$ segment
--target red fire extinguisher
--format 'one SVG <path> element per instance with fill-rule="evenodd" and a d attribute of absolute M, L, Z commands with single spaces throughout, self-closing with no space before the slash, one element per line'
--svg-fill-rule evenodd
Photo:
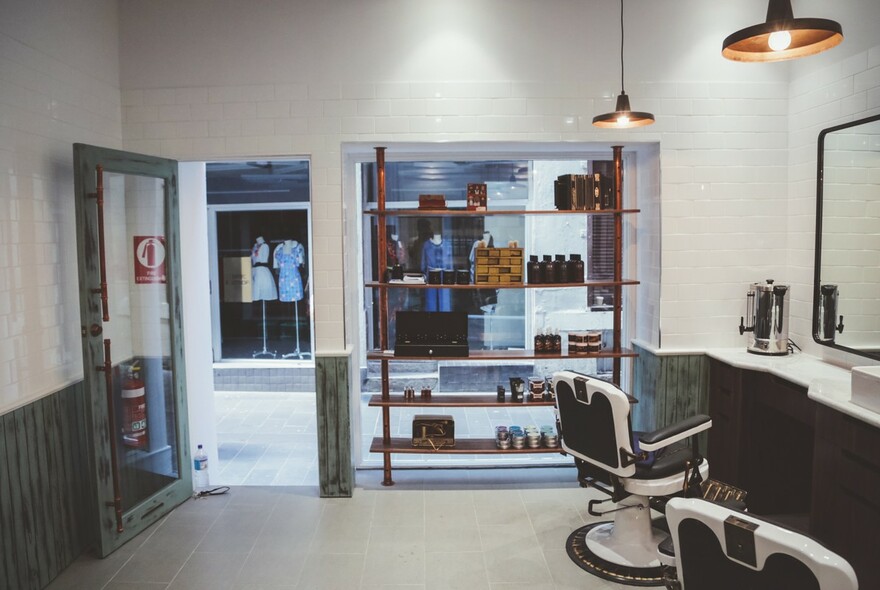
<path fill-rule="evenodd" d="M 128 366 L 122 385 L 122 434 L 123 444 L 135 448 L 144 448 L 148 443 L 145 389 L 139 365 L 135 362 Z"/>

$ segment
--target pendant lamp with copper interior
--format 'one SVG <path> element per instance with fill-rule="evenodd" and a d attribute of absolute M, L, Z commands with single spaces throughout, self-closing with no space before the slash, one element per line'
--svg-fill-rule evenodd
<path fill-rule="evenodd" d="M 620 1 L 621 46 L 620 56 L 621 60 L 621 91 L 617 98 L 615 111 L 593 117 L 593 126 L 605 128 L 631 128 L 649 125 L 655 122 L 653 113 L 632 111 L 630 105 L 629 98 L 624 89 L 624 35 L 623 0 Z"/>
<path fill-rule="evenodd" d="M 722 56 L 733 61 L 756 62 L 772 62 L 799 58 L 819 53 L 838 45 L 843 39 L 842 29 L 840 24 L 832 20 L 816 18 L 794 18 L 790 0 L 769 0 L 766 22 L 739 30 L 727 37 L 723 43 Z"/>

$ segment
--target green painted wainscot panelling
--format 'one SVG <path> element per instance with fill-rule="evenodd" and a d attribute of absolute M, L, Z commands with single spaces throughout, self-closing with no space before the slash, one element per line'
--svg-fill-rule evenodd
<path fill-rule="evenodd" d="M 638 354 L 634 367 L 633 390 L 631 394 L 640 401 L 633 408 L 633 429 L 637 431 L 651 431 L 674 423 L 695 414 L 708 414 L 708 392 L 709 358 L 702 354 L 658 355 L 634 343 L 633 348 Z M 701 452 L 705 453 L 708 438 L 706 433 L 702 433 L 699 440 Z"/>
<path fill-rule="evenodd" d="M 318 452 L 320 496 L 325 497 L 351 497 L 354 484 L 354 470 L 352 460 L 350 394 L 350 384 L 352 383 L 350 354 L 332 355 L 323 355 L 319 353 L 315 357 L 317 430 L 318 434 Z"/>
<path fill-rule="evenodd" d="M 46 586 L 93 543 L 94 520 L 89 503 L 89 470 L 86 434 L 82 426 L 85 422 L 84 392 L 80 382 L 0 417 L 0 549 L 0 587 L 12 590 L 38 590 Z"/>

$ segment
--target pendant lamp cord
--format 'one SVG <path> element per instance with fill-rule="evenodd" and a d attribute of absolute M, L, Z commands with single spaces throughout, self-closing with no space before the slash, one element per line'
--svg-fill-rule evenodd
<path fill-rule="evenodd" d="M 625 93 L 624 86 L 624 11 L 623 0 L 620 0 L 620 14 L 621 36 L 621 48 L 620 52 L 621 68 L 621 93 Z"/>

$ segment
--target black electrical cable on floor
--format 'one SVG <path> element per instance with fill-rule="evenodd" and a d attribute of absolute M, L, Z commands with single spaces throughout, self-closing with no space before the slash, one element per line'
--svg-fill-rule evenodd
<path fill-rule="evenodd" d="M 216 495 L 221 495 L 227 493 L 231 488 L 227 486 L 221 486 L 209 490 L 205 490 L 194 492 L 193 497 L 194 499 L 198 499 Z"/>

